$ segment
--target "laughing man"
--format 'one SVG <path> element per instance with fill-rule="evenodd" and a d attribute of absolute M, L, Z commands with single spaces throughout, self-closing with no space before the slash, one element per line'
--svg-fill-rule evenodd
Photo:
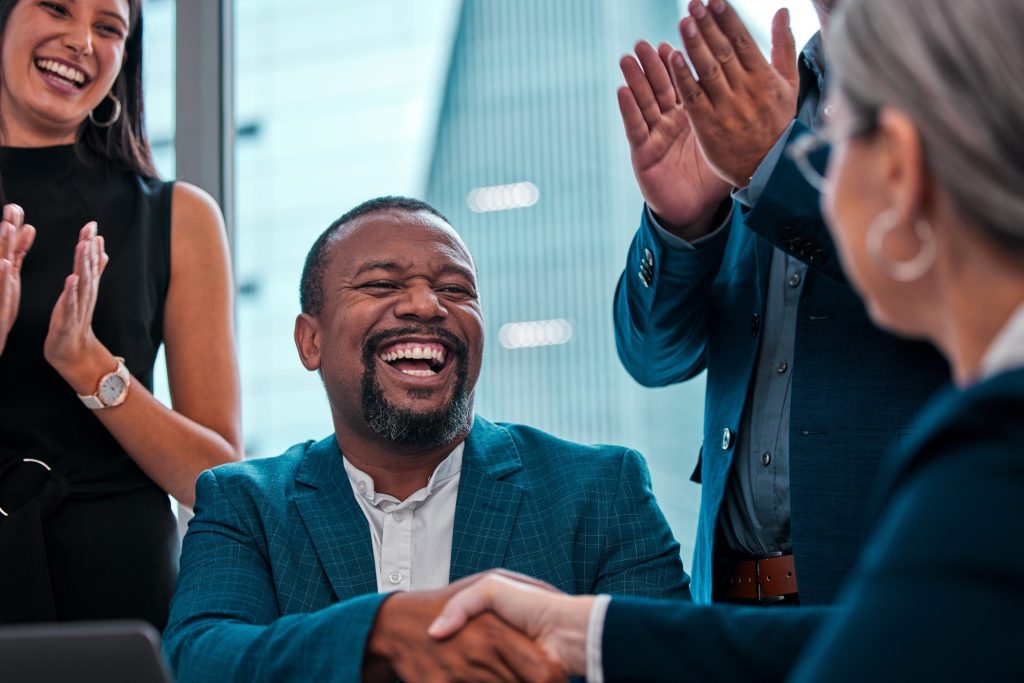
<path fill-rule="evenodd" d="M 483 352 L 483 323 L 473 259 L 443 215 L 419 200 L 387 197 L 365 202 L 335 221 L 312 246 L 303 271 L 295 340 L 303 366 L 322 375 L 336 432 L 324 440 L 296 445 L 281 456 L 220 467 L 198 478 L 195 515 L 184 542 L 179 582 L 165 636 L 165 651 L 179 682 L 392 680 L 413 674 L 447 680 L 546 680 L 557 676 L 535 645 L 491 615 L 444 643 L 430 640 L 425 631 L 451 591 L 447 584 L 488 568 L 504 568 L 535 576 L 567 592 L 686 598 L 689 592 L 677 545 L 653 496 L 642 456 L 626 448 L 572 444 L 526 426 L 493 423 L 473 414 L 473 400 Z"/>

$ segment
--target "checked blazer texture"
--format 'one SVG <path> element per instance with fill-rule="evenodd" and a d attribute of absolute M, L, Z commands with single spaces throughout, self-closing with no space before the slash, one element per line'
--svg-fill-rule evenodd
<path fill-rule="evenodd" d="M 334 435 L 323 440 L 296 445 L 279 457 L 226 465 L 204 473 L 198 481 L 195 514 L 184 541 L 178 585 L 164 637 L 166 655 L 179 683 L 243 681 L 359 681 L 365 642 L 383 595 L 377 594 L 372 544 L 366 520 L 353 494 Z M 642 597 L 689 598 L 688 581 L 679 557 L 679 547 L 653 497 L 647 468 L 640 454 L 622 447 L 581 445 L 561 440 L 530 427 L 491 423 L 477 416 L 466 442 L 455 516 L 450 580 L 498 566 L 533 575 L 569 593 L 607 593 Z"/>

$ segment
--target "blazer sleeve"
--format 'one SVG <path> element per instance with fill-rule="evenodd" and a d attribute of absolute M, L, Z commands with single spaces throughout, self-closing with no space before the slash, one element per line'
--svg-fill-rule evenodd
<path fill-rule="evenodd" d="M 690 600 L 689 579 L 684 570 L 680 556 L 680 549 L 654 496 L 647 467 L 641 455 L 628 449 L 622 457 L 614 501 L 607 520 L 595 583 L 588 592 L 658 598 L 673 598 Z"/>
<path fill-rule="evenodd" d="M 826 607 L 774 608 L 739 607 L 612 597 L 606 614 L 602 635 L 602 668 L 606 682 L 622 680 L 673 683 L 680 681 L 783 681 L 805 645 L 834 608 Z"/>
<path fill-rule="evenodd" d="M 753 207 L 742 210 L 742 219 L 747 228 L 783 251 L 806 263 L 812 268 L 840 282 L 846 282 L 835 245 L 823 220 L 820 207 L 820 193 L 807 182 L 793 160 L 784 152 L 778 159 L 770 174 L 766 185 Z M 786 145 L 810 130 L 798 120 L 792 123 L 784 143 Z M 811 162 L 822 168 L 828 151 L 823 150 L 811 156 Z"/>
<path fill-rule="evenodd" d="M 616 344 L 620 360 L 631 376 L 643 386 L 664 386 L 694 377 L 706 367 L 705 347 L 707 336 L 708 303 L 712 284 L 721 265 L 731 227 L 727 225 L 692 250 L 675 248 L 665 244 L 651 224 L 645 206 L 639 228 L 628 251 L 626 267 L 618 282 L 614 296 L 613 313 Z"/>
<path fill-rule="evenodd" d="M 351 599 L 309 614 L 279 615 L 272 571 L 255 520 L 238 512 L 213 471 L 206 471 L 198 478 L 195 516 L 184 539 L 179 578 L 164 639 L 164 653 L 178 683 L 212 683 L 276 681 L 360 681 L 364 644 L 384 595 L 374 594 Z"/>

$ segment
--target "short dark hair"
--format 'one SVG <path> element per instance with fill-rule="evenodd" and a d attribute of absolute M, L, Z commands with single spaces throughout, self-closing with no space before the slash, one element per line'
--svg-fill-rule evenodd
<path fill-rule="evenodd" d="M 306 258 L 300 282 L 300 304 L 303 313 L 316 316 L 321 314 L 324 302 L 323 276 L 328 260 L 329 244 L 333 235 L 342 227 L 358 218 L 372 213 L 394 210 L 412 213 L 423 212 L 430 214 L 450 224 L 447 218 L 431 205 L 421 200 L 400 196 L 382 196 L 364 202 L 347 212 L 331 224 L 315 241 Z"/>

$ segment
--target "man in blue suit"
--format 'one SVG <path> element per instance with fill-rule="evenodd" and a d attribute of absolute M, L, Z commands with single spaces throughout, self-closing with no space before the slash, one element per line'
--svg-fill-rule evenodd
<path fill-rule="evenodd" d="M 315 242 L 304 268 L 295 340 L 304 367 L 321 373 L 336 432 L 320 442 L 299 444 L 277 458 L 250 461 L 205 472 L 198 481 L 195 515 L 184 542 L 180 575 L 165 636 L 165 651 L 179 682 L 390 680 L 415 675 L 444 680 L 545 679 L 552 674 L 538 646 L 490 615 L 452 641 L 437 644 L 425 631 L 451 591 L 447 583 L 489 568 L 501 567 L 536 576 L 566 592 L 688 598 L 687 582 L 676 543 L 654 499 L 643 458 L 626 448 L 572 444 L 526 426 L 493 424 L 473 414 L 473 392 L 481 365 L 483 330 L 474 265 L 468 251 L 443 216 L 424 202 L 389 196 L 365 203 L 339 219 Z"/>
<path fill-rule="evenodd" d="M 949 378 L 945 363 L 930 347 L 898 339 L 877 329 L 845 278 L 820 215 L 818 190 L 807 183 L 784 149 L 809 128 L 824 125 L 828 115 L 821 98 L 826 82 L 821 34 L 815 35 L 797 59 L 785 9 L 773 20 L 771 64 L 765 59 L 735 13 L 724 0 L 692 1 L 680 26 L 684 48 L 694 67 L 695 79 L 679 52 L 642 43 L 621 64 L 628 86 L 618 92 L 638 183 L 647 203 L 614 298 L 618 355 L 634 379 L 649 387 L 686 381 L 707 370 L 704 440 L 694 480 L 703 484 L 693 567 L 693 599 L 750 603 L 829 604 L 858 555 L 866 534 L 865 516 L 880 460 L 889 443 L 902 439 L 909 420 L 935 388 Z M 823 28 L 836 0 L 814 0 Z"/>

